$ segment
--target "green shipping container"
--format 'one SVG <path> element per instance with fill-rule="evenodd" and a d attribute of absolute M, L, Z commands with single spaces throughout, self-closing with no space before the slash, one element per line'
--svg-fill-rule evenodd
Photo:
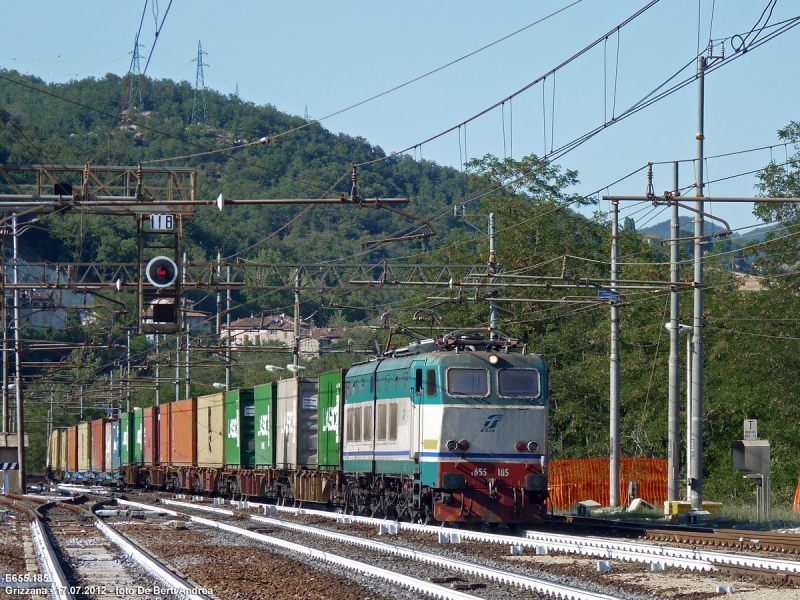
<path fill-rule="evenodd" d="M 122 413 L 120 420 L 120 431 L 121 459 L 122 465 L 128 465 L 132 464 L 133 452 L 133 442 L 134 438 L 133 431 L 133 422 L 132 413 Z"/>
<path fill-rule="evenodd" d="M 132 419 L 133 451 L 131 464 L 139 465 L 143 463 L 144 456 L 143 455 L 143 410 L 140 408 L 135 408 L 132 412 Z"/>
<path fill-rule="evenodd" d="M 254 417 L 255 467 L 261 468 L 274 466 L 275 413 L 277 396 L 275 383 L 270 383 L 264 385 L 256 386 L 253 391 L 254 403 Z"/>
<path fill-rule="evenodd" d="M 254 393 L 252 389 L 239 389 L 225 392 L 225 460 L 228 467 L 252 468 L 256 465 L 255 454 L 254 426 L 255 418 Z"/>
<path fill-rule="evenodd" d="M 335 470 L 341 468 L 341 438 L 343 421 L 341 417 L 343 402 L 342 392 L 344 376 L 347 371 L 346 368 L 321 374 L 319 379 L 318 428 L 319 470 Z"/>

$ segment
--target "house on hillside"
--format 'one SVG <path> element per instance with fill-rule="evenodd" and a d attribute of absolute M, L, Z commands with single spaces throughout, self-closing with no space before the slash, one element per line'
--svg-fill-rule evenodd
<path fill-rule="evenodd" d="M 55 282 L 68 283 L 68 275 L 49 266 L 33 265 L 20 261 L 16 266 L 19 283 L 31 283 L 44 285 L 41 289 L 21 290 L 19 296 L 20 320 L 22 325 L 34 328 L 51 327 L 55 329 L 66 328 L 68 311 L 77 311 L 79 317 L 83 322 L 91 312 L 92 296 L 63 288 L 55 289 L 47 287 Z M 6 306 L 10 308 L 14 306 L 13 291 L 6 288 L 5 295 Z M 8 277 L 12 275 L 14 267 L 8 267 Z"/>
<path fill-rule="evenodd" d="M 293 347 L 294 341 L 294 319 L 284 314 L 278 315 L 262 315 L 238 319 L 230 324 L 230 330 L 224 324 L 221 329 L 220 339 L 227 339 L 230 335 L 232 347 L 249 345 L 260 346 L 280 344 L 289 348 Z M 299 324 L 300 340 L 300 355 L 308 357 L 319 357 L 328 348 L 337 342 L 341 336 L 340 330 L 330 328 L 321 328 L 315 327 L 306 319 L 301 319 Z"/>

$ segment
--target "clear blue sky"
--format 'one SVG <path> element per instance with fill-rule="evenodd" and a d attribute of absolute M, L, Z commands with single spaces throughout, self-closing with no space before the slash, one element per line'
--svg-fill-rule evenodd
<path fill-rule="evenodd" d="M 173 1 L 146 75 L 194 82 L 198 39 L 206 52 L 205 86 L 232 94 L 238 82 L 241 98 L 298 115 L 324 116 L 445 64 L 569 4 L 571 0 L 480 2 L 469 0 L 426 2 L 378 2 L 359 0 L 345 2 Z M 330 130 L 363 137 L 388 152 L 411 146 L 491 105 L 540 76 L 644 6 L 646 0 L 584 0 L 559 15 L 421 81 L 322 123 Z M 545 87 L 546 118 L 542 114 L 542 85 L 538 85 L 514 100 L 505 113 L 506 152 L 518 156 L 545 151 L 542 127 L 546 120 L 548 150 L 551 138 L 556 147 L 601 124 L 612 111 L 616 79 L 616 115 L 647 94 L 695 56 L 698 42 L 698 0 L 663 0 L 620 32 L 618 68 L 616 34 L 557 75 L 553 116 L 552 77 Z M 4 31 L 0 43 L 0 66 L 59 82 L 127 71 L 144 1 L 42 1 L 4 3 Z M 706 77 L 706 156 L 775 143 L 777 130 L 799 117 L 800 80 L 796 72 L 800 26 Z M 697 91 L 694 83 L 661 102 L 613 126 L 557 161 L 580 172 L 582 194 L 601 188 L 647 162 L 691 158 L 695 153 Z M 748 31 L 756 22 L 768 0 L 700 0 L 700 47 L 710 40 Z M 467 127 L 466 149 L 470 157 L 503 153 L 503 120 L 497 109 Z M 712 180 L 765 166 L 771 157 L 768 151 L 709 161 L 707 176 Z M 422 157 L 459 167 L 458 135 L 451 134 L 422 148 Z M 169 1 L 149 2 L 140 39 L 143 65 L 154 41 L 156 6 L 160 22 Z M 755 179 L 749 176 L 711 185 L 711 195 L 753 195 Z M 749 205 L 716 205 L 713 210 L 739 227 L 756 222 Z M 647 181 L 642 174 L 610 189 L 611 193 L 643 195 Z M 776 22 L 800 14 L 798 3 L 779 0 L 770 20 Z M 655 190 L 660 193 L 671 186 L 671 168 L 656 168 Z M 636 217 L 639 226 L 667 218 L 667 212 L 650 215 L 645 211 Z M 682 186 L 694 181 L 694 172 L 688 164 L 681 173 Z M 773 152 L 777 161 L 785 160 L 782 148 Z"/>

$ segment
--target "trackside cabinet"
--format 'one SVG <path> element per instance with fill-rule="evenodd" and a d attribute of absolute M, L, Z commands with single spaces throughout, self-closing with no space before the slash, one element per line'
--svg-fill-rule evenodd
<path fill-rule="evenodd" d="M 274 466 L 275 462 L 274 449 L 275 432 L 276 388 L 275 382 L 257 386 L 253 389 L 254 402 L 254 439 L 255 445 L 254 458 L 255 468 L 268 468 Z"/>
<path fill-rule="evenodd" d="M 343 392 L 343 382 L 347 369 L 342 369 L 321 374 L 319 380 L 318 446 L 319 450 L 318 458 L 320 470 L 335 470 L 341 468 L 341 447 Z"/>
<path fill-rule="evenodd" d="M 254 394 L 252 389 L 238 389 L 225 392 L 225 462 L 227 467 L 246 468 L 253 468 L 255 464 L 255 452 L 254 427 L 255 417 Z"/>

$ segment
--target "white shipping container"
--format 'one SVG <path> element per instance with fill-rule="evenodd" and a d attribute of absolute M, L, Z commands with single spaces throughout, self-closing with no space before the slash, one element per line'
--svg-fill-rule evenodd
<path fill-rule="evenodd" d="M 317 467 L 318 462 L 317 450 L 318 446 L 317 433 L 318 409 L 318 378 L 297 377 L 292 379 L 286 379 L 278 382 L 277 390 L 276 465 L 280 468 Z"/>

